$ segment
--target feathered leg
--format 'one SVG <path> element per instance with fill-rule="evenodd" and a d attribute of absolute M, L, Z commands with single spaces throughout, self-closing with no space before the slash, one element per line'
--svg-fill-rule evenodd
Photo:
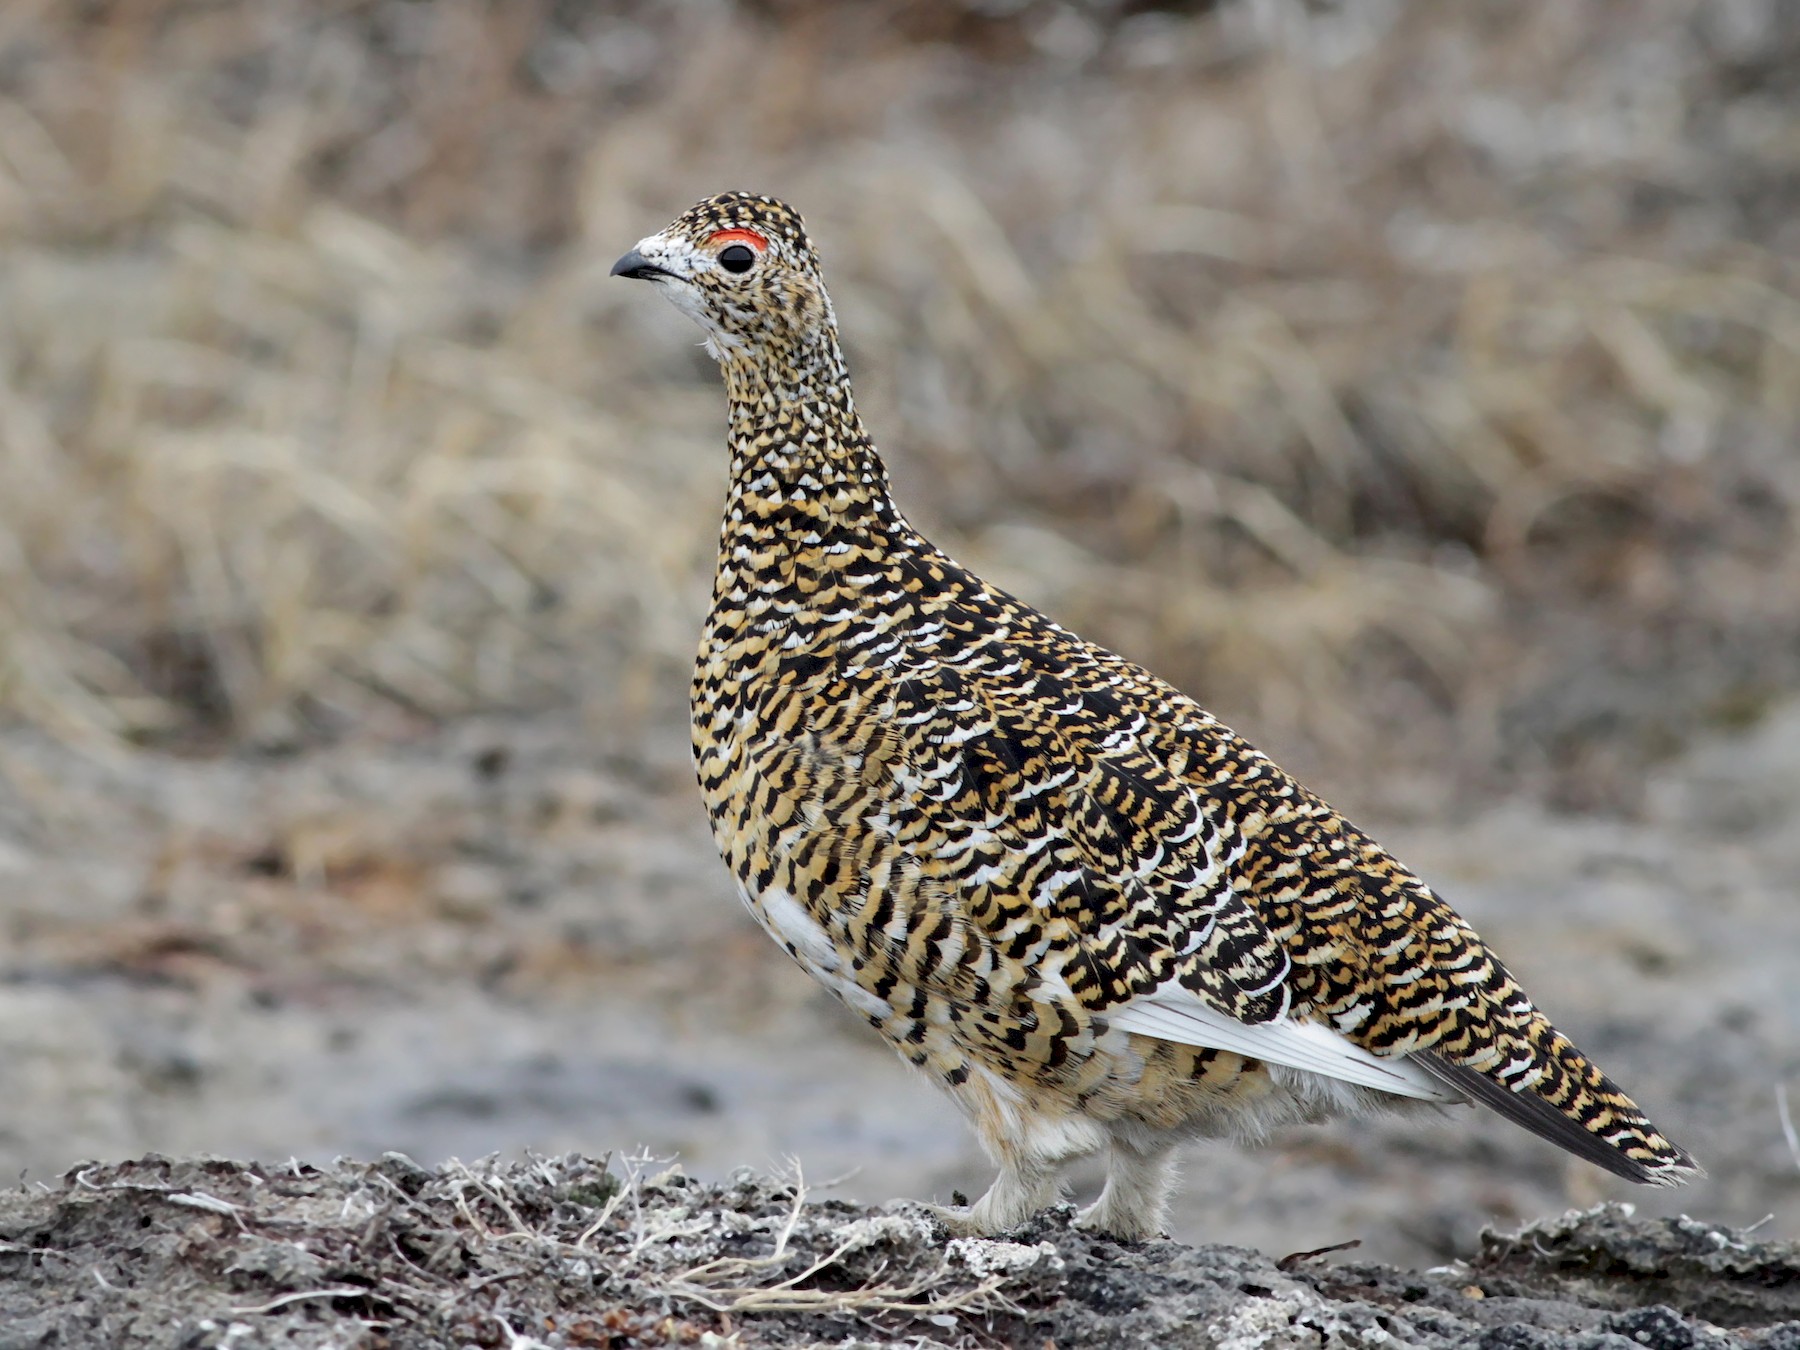
<path fill-rule="evenodd" d="M 1173 1177 L 1171 1141 L 1139 1141 L 1117 1135 L 1113 1136 L 1106 1183 L 1099 1198 L 1075 1220 L 1079 1227 L 1128 1241 L 1145 1241 L 1164 1235 L 1166 1200 Z"/>
<path fill-rule="evenodd" d="M 925 1206 L 955 1236 L 985 1236 L 1011 1229 L 1062 1198 L 1061 1172 L 1071 1160 L 1094 1152 L 1106 1141 L 1098 1125 L 1075 1116 L 1036 1116 L 1021 1118 L 1014 1102 L 1007 1103 L 1016 1109 L 1004 1111 L 978 1110 L 974 1117 L 985 1148 L 1000 1166 L 999 1175 L 987 1192 L 969 1208 Z"/>

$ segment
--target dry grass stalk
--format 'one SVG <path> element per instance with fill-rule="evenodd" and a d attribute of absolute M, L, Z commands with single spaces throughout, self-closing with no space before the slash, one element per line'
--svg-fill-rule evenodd
<path fill-rule="evenodd" d="M 1779 84 L 1745 84 L 1699 3 L 1665 0 L 1632 14 L 1544 1 L 1519 8 L 1224 6 L 1208 18 L 1101 20 L 1072 5 L 987 21 L 950 2 L 913 9 L 905 32 L 879 31 L 829 7 L 796 5 L 787 23 L 677 4 L 544 18 L 531 9 L 156 1 L 111 11 L 25 7 L 0 26 L 0 58 L 25 71 L 0 99 L 0 708 L 84 742 L 277 743 L 493 709 L 579 701 L 622 738 L 677 706 L 719 497 L 718 396 L 673 316 L 657 328 L 599 275 L 613 253 L 700 192 L 751 178 L 804 204 L 827 251 L 866 401 L 917 515 L 983 568 L 1283 739 L 1363 752 L 1430 706 L 1455 717 L 1505 698 L 1533 629 L 1515 622 L 1521 577 L 1591 504 L 1620 503 L 1628 524 L 1584 524 L 1576 544 L 1613 568 L 1688 494 L 1754 478 L 1791 522 L 1763 568 L 1774 584 L 1800 570 L 1791 517 L 1800 486 L 1756 455 L 1800 432 L 1800 302 L 1773 194 L 1794 149 L 1756 130 L 1780 109 Z M 1657 613 L 1707 612 L 1711 595 L 1685 582 Z M 1419 694 L 1395 711 L 1363 692 L 1397 676 Z M 753 165 L 716 120 L 758 129 Z M 1779 613 L 1772 589 L 1749 605 L 1751 626 Z M 1641 77 L 1642 63 L 1690 71 L 1686 83 Z M 1721 506 L 1717 548 L 1738 548 Z M 1776 18 L 1761 51 L 1793 38 Z"/>

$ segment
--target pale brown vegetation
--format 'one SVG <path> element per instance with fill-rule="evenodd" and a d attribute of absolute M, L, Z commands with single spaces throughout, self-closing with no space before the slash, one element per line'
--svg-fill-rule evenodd
<path fill-rule="evenodd" d="M 499 5 L 291 0 L 64 5 L 35 0 L 0 15 L 0 697 L 8 715 L 87 742 L 278 746 L 489 709 L 580 703 L 597 738 L 627 741 L 680 706 L 722 491 L 719 394 L 685 327 L 604 276 L 613 256 L 704 191 L 771 190 L 801 205 L 824 249 L 867 412 L 914 516 L 966 559 L 1302 757 L 1385 756 L 1471 767 L 1573 766 L 1608 742 L 1588 789 L 1607 795 L 1694 718 L 1740 716 L 1795 671 L 1800 583 L 1800 310 L 1794 265 L 1800 29 L 1781 7 L 1697 4 L 1228 5 L 1192 12 L 1103 5 Z"/>

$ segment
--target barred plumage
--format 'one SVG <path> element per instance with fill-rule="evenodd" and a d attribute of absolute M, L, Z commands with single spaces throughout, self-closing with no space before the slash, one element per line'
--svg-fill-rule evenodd
<path fill-rule="evenodd" d="M 797 214 L 773 199 L 733 193 L 702 201 L 620 260 L 613 272 L 651 280 L 704 328 L 729 390 L 731 471 L 716 580 L 692 688 L 694 760 L 714 835 L 754 915 L 797 961 L 959 1100 L 1001 1169 L 993 1188 L 969 1210 L 940 1211 L 958 1231 L 996 1232 L 1056 1198 L 1063 1162 L 1109 1147 L 1108 1186 L 1082 1221 L 1128 1238 L 1160 1229 L 1169 1149 L 1188 1136 L 1263 1133 L 1276 1124 L 1415 1102 L 1481 1101 L 1572 1152 L 1633 1181 L 1672 1185 L 1695 1166 L 1544 1017 L 1473 931 L 1422 881 L 1192 700 L 1137 666 L 1080 638 L 962 568 L 913 530 L 891 501 L 884 468 L 858 417 L 816 256 Z"/>

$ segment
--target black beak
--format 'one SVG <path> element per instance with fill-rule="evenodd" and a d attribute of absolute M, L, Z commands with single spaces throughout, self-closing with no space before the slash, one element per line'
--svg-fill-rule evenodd
<path fill-rule="evenodd" d="M 609 275 L 640 279 L 650 279 L 662 276 L 674 276 L 674 274 L 650 262 L 635 249 L 622 256 L 612 267 Z"/>

